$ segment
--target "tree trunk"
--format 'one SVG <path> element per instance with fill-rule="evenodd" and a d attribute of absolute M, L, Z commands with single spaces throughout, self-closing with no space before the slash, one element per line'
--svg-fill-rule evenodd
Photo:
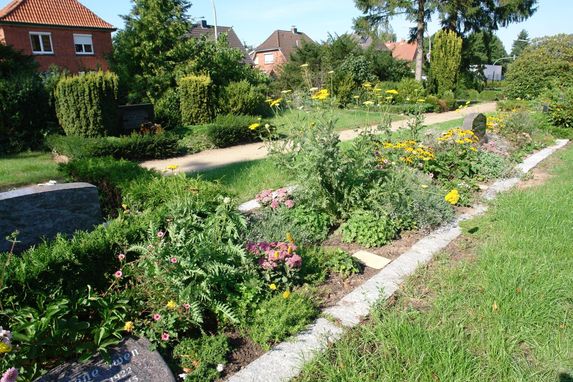
<path fill-rule="evenodd" d="M 425 4 L 426 0 L 418 0 L 417 30 L 416 37 L 417 47 L 416 58 L 415 79 L 421 82 L 423 73 L 424 53 L 424 43 L 425 21 Z"/>

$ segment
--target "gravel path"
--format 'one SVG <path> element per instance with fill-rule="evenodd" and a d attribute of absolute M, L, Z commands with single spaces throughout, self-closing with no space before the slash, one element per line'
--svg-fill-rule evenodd
<path fill-rule="evenodd" d="M 141 163 L 142 168 L 143 167 L 160 171 L 164 170 L 170 165 L 178 165 L 178 171 L 187 173 L 215 168 L 235 163 L 260 159 L 266 157 L 267 151 L 264 145 L 260 142 L 251 144 L 229 147 L 230 148 L 208 150 L 186 156 L 162 160 L 154 160 Z M 496 102 L 490 102 L 476 105 L 460 111 L 455 111 L 437 114 L 433 113 L 426 114 L 425 119 L 425 125 L 431 125 L 461 118 L 470 113 L 480 112 L 481 113 L 487 113 L 496 111 Z M 339 133 L 342 141 L 350 140 L 354 138 L 359 134 L 359 130 L 346 130 Z M 400 120 L 392 123 L 392 130 L 397 130 L 405 127 L 408 120 Z"/>

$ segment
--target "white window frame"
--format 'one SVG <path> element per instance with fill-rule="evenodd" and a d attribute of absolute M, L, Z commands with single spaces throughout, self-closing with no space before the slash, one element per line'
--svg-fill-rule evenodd
<path fill-rule="evenodd" d="M 273 53 L 265 53 L 264 56 L 264 63 L 267 64 L 273 64 L 275 62 L 275 58 Z"/>
<path fill-rule="evenodd" d="M 77 56 L 78 55 L 95 55 L 95 51 L 93 41 L 93 35 L 89 34 L 75 34 L 73 35 L 74 41 L 74 50 Z M 76 44 L 76 38 L 89 38 L 91 42 L 91 44 Z M 82 52 L 78 52 L 76 49 L 76 45 L 81 45 L 83 50 Z M 84 47 L 88 45 L 91 46 L 91 52 L 86 52 Z"/>
<path fill-rule="evenodd" d="M 33 55 L 53 55 L 54 53 L 54 47 L 52 37 L 50 32 L 29 32 L 30 42 L 32 50 Z M 34 45 L 32 41 L 32 36 L 39 36 L 39 40 L 41 49 L 41 51 L 35 51 L 34 49 Z M 44 48 L 44 43 L 42 39 L 42 36 L 48 36 L 50 41 L 51 51 L 46 51 Z"/>

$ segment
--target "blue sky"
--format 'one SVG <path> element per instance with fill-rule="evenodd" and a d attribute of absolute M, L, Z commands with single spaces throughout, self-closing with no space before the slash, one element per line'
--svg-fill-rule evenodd
<path fill-rule="evenodd" d="M 351 30 L 352 19 L 360 14 L 355 8 L 353 0 L 287 0 L 283 1 L 257 0 L 216 0 L 219 25 L 233 26 L 241 39 L 252 45 L 259 45 L 275 29 L 290 29 L 291 25 L 295 25 L 316 41 L 326 40 L 329 32 L 340 34 Z M 559 33 L 573 33 L 573 0 L 539 0 L 537 13 L 524 23 L 514 24 L 497 32 L 509 51 L 513 42 L 520 30 L 526 29 L 532 38 Z M 123 27 L 123 20 L 118 16 L 128 13 L 131 7 L 131 0 L 79 0 L 107 21 L 119 28 Z M 196 19 L 205 17 L 209 23 L 213 24 L 213 14 L 211 0 L 194 0 L 190 12 L 191 16 Z M 406 38 L 411 23 L 396 17 L 391 23 L 398 38 Z M 437 23 L 431 23 L 429 27 L 430 32 L 435 32 L 438 28 Z M 7 4 L 9 0 L 0 0 L 0 8 Z"/>

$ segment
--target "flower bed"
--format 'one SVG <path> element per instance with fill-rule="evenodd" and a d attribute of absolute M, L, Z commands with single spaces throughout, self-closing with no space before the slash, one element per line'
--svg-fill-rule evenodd
<path fill-rule="evenodd" d="M 30 250 L 17 258 L 8 253 L 0 257 L 5 265 L 0 282 L 0 325 L 13 336 L 1 347 L 0 369 L 18 368 L 24 380 L 31 380 L 63 361 L 102 352 L 128 335 L 145 336 L 173 363 L 175 374 L 184 374 L 188 381 L 212 380 L 238 367 L 228 365 L 230 358 L 246 364 L 250 357 L 238 357 L 239 342 L 247 344 L 252 356 L 295 333 L 316 318 L 332 290 L 343 280 L 356 285 L 361 267 L 347 252 L 321 244 L 339 241 L 349 245 L 379 248 L 413 231 L 429 229 L 453 218 L 456 206 L 468 205 L 480 183 L 503 175 L 511 164 L 511 153 L 536 148 L 540 141 L 534 134 L 529 141 L 513 138 L 522 133 L 492 125 L 498 144 L 509 147 L 503 156 L 479 145 L 473 133 L 457 129 L 438 136 L 421 137 L 417 122 L 399 139 L 384 126 L 360 136 L 346 146 L 340 142 L 333 122 L 321 117 L 314 122 L 297 121 L 285 142 L 268 141 L 278 166 L 294 174 L 298 188 L 291 192 L 285 189 L 263 191 L 257 198 L 264 207 L 249 216 L 239 213 L 231 197 L 215 184 L 181 176 L 164 177 L 132 166 L 129 162 L 100 159 L 73 161 L 65 167 L 73 179 L 97 183 L 106 200 L 107 212 L 114 219 L 90 233 L 79 233 L 70 240 L 62 238 Z M 327 102 L 326 92 L 312 102 Z"/>

